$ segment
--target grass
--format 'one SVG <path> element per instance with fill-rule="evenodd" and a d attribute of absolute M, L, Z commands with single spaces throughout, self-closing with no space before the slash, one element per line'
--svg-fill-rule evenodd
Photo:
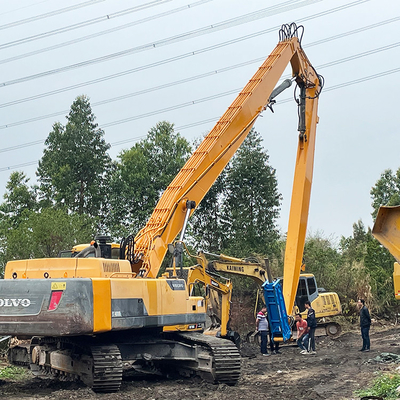
<path fill-rule="evenodd" d="M 0 379 L 15 380 L 21 380 L 25 378 L 27 372 L 25 368 L 14 366 L 5 366 L 7 367 L 0 368 Z"/>
<path fill-rule="evenodd" d="M 386 399 L 398 399 L 400 395 L 399 391 L 397 391 L 397 388 L 400 387 L 400 374 L 396 373 L 390 374 L 382 374 L 377 377 L 373 382 L 372 387 L 356 391 L 355 394 L 360 397 L 367 396 L 376 396 L 383 397 Z"/>

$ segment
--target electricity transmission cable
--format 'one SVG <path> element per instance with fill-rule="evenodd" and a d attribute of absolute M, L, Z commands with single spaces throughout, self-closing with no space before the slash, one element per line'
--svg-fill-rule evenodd
<path fill-rule="evenodd" d="M 51 17 L 57 15 L 61 14 L 78 9 L 83 7 L 90 6 L 94 4 L 105 1 L 106 0 L 91 0 L 71 6 L 46 13 L 39 15 L 27 18 L 6 24 L 0 26 L 0 30 L 2 30 L 14 27 L 31 22 Z"/>
<path fill-rule="evenodd" d="M 161 13 L 157 14 L 122 25 L 78 38 L 51 46 L 33 51 L 28 53 L 24 53 L 7 59 L 0 60 L 0 64 L 2 64 L 45 52 L 63 47 L 114 32 L 124 29 L 146 22 L 169 15 L 184 10 L 190 9 L 196 6 L 213 1 L 211 0 L 202 0 Z M 122 11 L 96 18 L 91 20 L 78 23 L 62 28 L 6 43 L 0 45 L 0 50 L 3 49 L 26 43 L 39 39 L 61 33 L 67 32 L 71 30 L 80 28 L 97 23 L 102 22 L 132 13 L 172 1 L 173 0 L 159 0 L 130 8 Z"/>
<path fill-rule="evenodd" d="M 0 86 L 7 86 L 32 80 L 60 73 L 69 71 L 86 66 L 104 62 L 117 58 L 175 43 L 196 37 L 243 24 L 261 18 L 296 8 L 301 7 L 320 0 L 305 0 L 304 2 L 279 8 L 268 13 L 265 12 L 266 9 L 229 20 L 177 35 L 164 39 L 146 44 L 103 56 L 62 67 L 57 68 L 39 73 L 1 83 Z M 344 5 L 328 11 L 319 13 L 321 15 L 325 15 L 357 5 L 371 0 L 357 0 L 349 4 Z M 270 29 L 256 33 L 253 37 L 272 31 L 271 27 Z M 310 19 L 309 17 L 299 21 L 304 21 Z M 279 27 L 274 27 L 273 30 L 275 30 Z M 222 46 L 218 44 L 217 48 Z M 246 36 L 251 37 L 251 35 Z"/>
<path fill-rule="evenodd" d="M 148 112 L 108 123 L 102 124 L 101 129 L 140 119 L 170 111 L 173 111 L 190 106 L 219 98 L 239 92 L 242 88 L 236 88 L 231 90 L 208 96 L 195 100 L 188 101 L 180 104 Z M 400 68 L 397 68 L 379 73 L 363 78 L 361 78 L 328 88 L 324 89 L 324 92 L 362 82 L 399 72 Z M 45 115 L 5 125 L 0 125 L 0 130 L 20 125 L 66 114 L 70 110 L 65 110 L 63 111 Z M 290 101 L 291 97 L 287 99 L 279 101 L 277 103 L 284 103 Z M 18 145 L 11 148 L 7 148 L 8 151 L 18 149 Z M 26 147 L 28 146 L 22 143 L 21 147 Z M 37 144 L 37 140 L 31 144 Z M 334 63 L 338 65 L 338 62 Z"/>
<path fill-rule="evenodd" d="M 15 9 L 0 13 L 0 17 L 2 15 L 13 13 L 22 9 L 24 9 L 36 6 L 39 4 L 41 4 L 52 0 L 43 0 L 38 2 L 29 4 L 30 5 L 20 7 Z"/>
<path fill-rule="evenodd" d="M 356 84 L 379 78 L 381 77 L 400 72 L 400 68 L 396 68 L 391 70 L 390 70 L 368 76 L 339 84 L 324 89 L 324 92 L 327 92 L 339 89 Z M 176 130 L 183 130 L 191 127 L 196 126 L 215 121 L 217 121 L 219 117 L 216 117 L 205 120 L 200 121 L 179 127 L 176 128 Z M 33 161 L 20 164 L 14 165 L 7 167 L 0 168 L 0 172 L 8 171 L 11 170 L 27 166 L 35 165 L 39 161 Z M 282 104 L 290 101 L 294 101 L 292 97 L 279 101 L 277 101 L 276 105 Z M 111 126 L 116 125 L 122 122 L 116 120 L 116 123 L 103 124 L 102 128 L 106 125 Z M 137 140 L 135 139 L 127 139 L 126 142 Z M 227 91 L 226 94 L 230 94 Z"/>
<path fill-rule="evenodd" d="M 42 93 L 5 103 L 0 104 L 0 108 L 14 105 L 53 95 L 98 83 L 117 78 L 137 72 L 179 60 L 222 47 L 240 42 L 240 41 L 252 38 L 256 35 L 268 33 L 275 31 L 277 27 L 274 27 L 269 29 L 258 32 L 256 34 L 246 35 L 231 41 L 225 42 L 188 53 L 142 66 L 127 70 L 114 74 L 62 88 Z M 400 17 L 396 17 L 389 20 L 384 21 L 361 28 L 357 29 L 316 42 L 311 43 L 303 47 L 310 47 L 314 45 L 337 39 L 371 29 L 394 22 L 399 21 Z M 320 14 L 315 14 L 307 19 L 316 18 Z M 258 58 L 253 61 L 256 62 L 262 58 Z"/>
<path fill-rule="evenodd" d="M 103 100 L 98 102 L 94 102 L 91 106 L 96 106 L 105 104 L 148 93 L 154 91 L 173 86 L 213 75 L 217 72 L 215 71 L 210 71 L 210 72 L 194 76 L 184 79 L 157 86 L 140 91 L 121 96 Z M 392 44 L 377 48 L 323 64 L 316 67 L 317 70 L 351 61 L 374 54 L 392 49 L 400 46 L 400 41 Z M 68 110 L 64 110 L 48 114 L 27 119 L 4 125 L 0 125 L 0 129 L 10 128 L 11 127 L 59 116 L 68 113 Z M 222 97 L 232 93 L 236 93 L 242 89 L 238 88 L 217 95 L 209 96 L 199 100 L 186 102 L 181 105 L 167 107 L 156 113 L 165 112 L 181 108 L 191 104 L 211 100 L 218 97 Z M 252 63 L 256 61 L 264 60 L 265 57 L 238 64 L 218 70 L 221 73 Z M 130 120 L 138 119 L 153 115 L 155 112 L 151 112 L 135 117 L 130 117 L 127 121 L 123 120 L 119 123 L 127 122 Z M 108 127 L 117 123 L 112 123 L 112 125 L 105 124 L 103 127 Z M 283 79 L 289 77 L 284 75 Z"/>

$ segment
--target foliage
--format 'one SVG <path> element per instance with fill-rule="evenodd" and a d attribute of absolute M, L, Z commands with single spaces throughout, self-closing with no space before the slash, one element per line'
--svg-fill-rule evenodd
<path fill-rule="evenodd" d="M 400 386 L 400 374 L 396 373 L 387 373 L 385 374 L 380 374 L 373 382 L 371 388 L 363 389 L 356 391 L 355 394 L 360 397 L 369 396 L 374 396 L 383 397 L 386 399 L 399 399 L 399 391 L 397 390 Z"/>
<path fill-rule="evenodd" d="M 379 207 L 383 205 L 393 206 L 396 205 L 400 205 L 400 167 L 394 175 L 391 169 L 388 169 L 383 172 L 373 188 L 371 189 L 370 193 L 373 201 L 372 202 L 373 211 L 372 214 L 373 218 L 375 219 L 377 215 Z"/>
<path fill-rule="evenodd" d="M 225 234 L 223 247 L 228 250 L 230 255 L 239 256 L 254 254 L 272 255 L 277 253 L 276 243 L 279 236 L 276 224 L 280 209 L 281 196 L 278 191 L 275 170 L 269 165 L 269 157 L 261 144 L 262 140 L 261 135 L 252 129 L 233 159 L 227 172 L 226 187 L 226 194 L 224 206 L 224 221 L 223 225 Z"/>
<path fill-rule="evenodd" d="M 124 236 L 128 234 L 135 234 L 144 226 L 155 207 L 162 193 L 168 186 L 189 157 L 191 150 L 190 144 L 180 134 L 175 132 L 173 124 L 165 121 L 159 123 L 149 131 L 147 137 L 134 145 L 131 149 L 122 151 L 118 157 L 110 182 L 110 214 L 107 220 L 107 224 L 114 235 L 119 236 Z"/>
<path fill-rule="evenodd" d="M 11 173 L 10 177 L 6 185 L 6 191 L 4 195 L 4 201 L 0 206 L 0 219 L 3 223 L 6 222 L 9 228 L 13 227 L 14 228 L 18 226 L 25 218 L 24 214 L 25 214 L 27 210 L 35 210 L 38 206 L 36 199 L 36 194 L 34 189 L 29 187 L 28 184 L 29 180 L 23 172 L 17 171 Z"/>
<path fill-rule="evenodd" d="M 338 273 L 341 262 L 341 258 L 339 253 L 332 243 L 332 239 L 324 238 L 319 232 L 313 236 L 307 237 L 305 245 L 303 261 L 305 264 L 307 273 L 313 273 L 317 281 L 319 287 L 324 287 L 328 290 L 333 290 L 338 280 Z"/>
<path fill-rule="evenodd" d="M 281 196 L 278 192 L 275 171 L 269 164 L 269 157 L 261 144 L 261 136 L 253 128 L 225 170 L 218 178 L 194 214 L 191 221 L 191 230 L 192 240 L 201 248 L 207 251 L 217 253 L 223 252 L 232 256 L 243 257 L 254 255 L 266 256 L 271 257 L 279 252 L 277 241 L 279 237 L 276 223 L 280 208 Z"/>
<path fill-rule="evenodd" d="M 89 100 L 86 96 L 78 96 L 71 106 L 65 127 L 59 122 L 55 123 L 45 142 L 45 148 L 37 170 L 37 174 L 40 185 L 41 194 L 46 206 L 53 204 L 81 214 L 85 213 L 91 216 L 98 216 L 103 210 L 108 191 L 107 178 L 111 165 L 111 159 L 107 152 L 111 146 L 104 141 L 104 131 L 99 129 L 92 112 Z"/>
<path fill-rule="evenodd" d="M 22 259 L 52 257 L 56 257 L 61 250 L 71 249 L 75 245 L 79 243 L 88 243 L 93 238 L 96 224 L 96 220 L 86 215 L 70 214 L 61 209 L 45 208 L 39 212 L 31 211 L 25 211 L 26 218 L 14 229 L 7 230 L 3 228 L 2 232 L 5 244 L 0 252 L 0 264 L 3 269 L 8 261 L 16 259 Z"/>
<path fill-rule="evenodd" d="M 20 380 L 25 379 L 25 378 L 27 374 L 27 370 L 21 367 L 13 366 L 7 366 L 3 368 L 0 368 L 0 379 L 16 380 Z"/>
<path fill-rule="evenodd" d="M 223 246 L 224 234 L 224 230 L 222 225 L 223 215 L 223 210 L 226 176 L 227 173 L 225 169 L 215 182 L 203 199 L 190 219 L 188 231 L 189 231 L 190 241 L 198 250 L 205 250 L 214 253 L 220 253 Z"/>
<path fill-rule="evenodd" d="M 376 299 L 375 303 L 377 311 L 381 313 L 389 312 L 394 309 L 392 308 L 397 306 L 394 296 L 393 282 L 392 278 L 393 272 L 393 267 L 395 260 L 388 250 L 381 245 L 372 235 L 369 229 L 366 244 L 367 253 L 365 259 L 365 268 L 370 277 L 370 284 Z"/>

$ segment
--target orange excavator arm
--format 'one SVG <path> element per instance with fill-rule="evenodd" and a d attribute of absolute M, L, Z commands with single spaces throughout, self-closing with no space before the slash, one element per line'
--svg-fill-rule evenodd
<path fill-rule="evenodd" d="M 297 36 L 298 28 L 293 24 L 283 26 L 280 32 L 280 41 L 276 47 L 206 137 L 162 195 L 153 213 L 145 226 L 135 237 L 134 257 L 131 258 L 132 271 L 140 276 L 156 277 L 167 250 L 168 243 L 172 242 L 181 230 L 187 218 L 194 210 L 193 205 L 198 206 L 201 201 L 246 137 L 258 117 L 268 104 L 273 103 L 273 98 L 292 83 L 287 79 L 281 86 L 273 90 L 289 62 L 291 63 L 293 78 L 300 87 L 304 87 L 306 91 L 306 96 L 317 97 L 321 86 L 319 77 L 303 52 L 300 42 Z M 316 118 L 316 104 L 311 111 L 307 101 L 304 123 L 308 127 L 310 118 Z M 300 134 L 311 138 L 303 140 L 303 148 L 313 147 L 312 131 L 306 130 Z M 187 209 L 187 203 L 193 206 Z"/>

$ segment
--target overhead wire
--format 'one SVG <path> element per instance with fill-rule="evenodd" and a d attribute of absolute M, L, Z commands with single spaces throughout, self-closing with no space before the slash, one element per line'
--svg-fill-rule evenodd
<path fill-rule="evenodd" d="M 99 128 L 102 129 L 154 115 L 169 111 L 173 111 L 190 106 L 223 97 L 229 95 L 237 93 L 242 89 L 240 88 L 236 88 L 231 90 L 205 97 L 195 100 L 189 101 L 176 105 L 157 110 L 122 119 L 108 123 L 104 123 Z M 329 87 L 324 89 L 324 93 L 341 88 L 370 80 L 395 73 L 400 72 L 400 68 L 396 68 L 386 71 L 385 71 L 365 77 L 356 79 L 343 83 Z M 8 148 L 0 149 L 0 153 L 18 149 L 36 144 L 44 143 L 44 139 L 36 141 L 14 146 Z M 281 104 L 286 103 L 292 100 L 291 96 L 290 98 L 280 100 L 275 104 Z M 200 125 L 196 122 L 180 128 L 181 129 L 186 129 L 190 127 Z M 215 120 L 215 118 L 204 120 L 201 124 Z M 0 129 L 4 129 L 11 126 L 3 125 Z M 63 114 L 67 113 L 70 110 L 65 110 Z M 45 117 L 55 116 L 53 114 Z M 31 120 L 37 120 L 35 117 Z"/>
<path fill-rule="evenodd" d="M 52 0 L 43 0 L 35 3 L 32 3 L 28 5 L 16 8 L 17 9 L 10 10 L 0 13 L 0 17 L 2 15 L 8 14 L 24 9 L 36 6 L 39 4 L 41 4 Z"/>
<path fill-rule="evenodd" d="M 243 24 L 261 18 L 308 5 L 310 3 L 317 2 L 323 0 L 304 0 L 303 2 L 278 8 L 271 9 L 271 7 L 260 11 L 231 19 L 215 24 L 187 32 L 157 41 L 138 46 L 92 59 L 42 72 L 0 83 L 0 86 L 8 86 L 60 73 L 69 71 L 86 66 L 104 62 L 136 53 L 175 43 L 196 37 Z M 352 6 L 364 3 L 371 0 L 357 0 L 349 4 L 346 4 L 324 12 L 318 13 L 318 16 L 325 15 L 345 9 Z M 258 36 L 262 34 L 268 33 L 278 28 L 274 27 L 257 33 L 252 35 L 247 35 L 247 38 Z M 316 15 L 302 19 L 307 20 L 318 17 Z M 214 48 L 223 47 L 220 45 Z M 245 40 L 243 36 L 240 40 Z M 195 53 L 200 53 L 197 50 Z"/>
<path fill-rule="evenodd" d="M 159 61 L 154 63 L 148 64 L 109 75 L 88 81 L 47 92 L 0 104 L 0 108 L 6 107 L 41 98 L 57 94 L 98 83 L 113 79 L 144 70 L 152 68 L 176 61 L 202 53 L 213 50 L 245 40 L 253 38 L 256 35 L 268 33 L 276 31 L 277 26 L 252 34 L 243 36 L 234 40 L 223 42 L 219 44 L 207 47 L 202 49 Z M 353 30 L 327 38 L 322 41 L 313 42 L 303 47 L 310 47 L 315 45 L 315 43 L 321 44 L 327 41 L 335 40 L 340 38 L 358 33 L 394 22 L 399 21 L 400 17 L 394 18 Z M 306 18 L 316 18 L 320 13 Z M 254 62 L 261 60 L 258 57 Z"/>
<path fill-rule="evenodd" d="M 68 41 L 44 48 L 33 51 L 28 53 L 24 53 L 7 59 L 0 60 L 0 64 L 1 64 L 38 54 L 51 50 L 58 49 L 66 46 L 114 32 L 162 17 L 206 3 L 213 0 L 199 0 L 199 1 L 161 13 L 152 15 L 148 17 L 138 20 L 96 33 L 84 36 Z M 88 26 L 97 23 L 106 21 L 129 14 L 172 1 L 173 0 L 157 0 L 137 6 L 118 12 L 106 15 L 58 29 L 9 42 L 8 43 L 0 44 L 0 49 L 3 49 L 26 43 L 54 35 L 67 32 L 76 29 Z"/>
<path fill-rule="evenodd" d="M 343 88 L 344 87 L 349 86 L 378 78 L 392 74 L 400 72 L 400 68 L 396 68 L 391 70 L 386 71 L 361 78 L 346 82 L 330 87 L 324 89 L 324 92 L 327 92 Z M 182 130 L 196 126 L 202 125 L 211 122 L 218 121 L 219 117 L 215 117 L 204 120 L 184 125 L 180 127 L 176 127 L 176 130 Z M 38 163 L 38 160 L 24 163 L 0 168 L 0 172 L 12 170 L 26 166 L 34 165 Z M 292 98 L 289 98 L 277 101 L 276 105 L 286 103 L 293 100 Z M 136 140 L 136 139 L 127 139 L 123 142 L 127 143 L 131 141 Z M 116 121 L 115 125 L 121 122 L 120 121 Z M 110 122 L 107 126 L 113 126 Z M 104 127 L 105 124 L 101 126 Z M 228 92 L 225 93 L 228 94 Z"/>
<path fill-rule="evenodd" d="M 262 57 L 256 59 L 226 67 L 215 71 L 211 71 L 176 81 L 135 92 L 120 96 L 92 103 L 92 106 L 97 106 L 152 92 L 158 90 L 178 85 L 184 83 L 221 73 L 250 64 L 260 60 L 263 61 L 266 57 Z M 121 120 L 121 123 L 130 121 L 146 117 L 152 115 L 184 107 L 201 102 L 207 101 L 233 93 L 237 93 L 242 88 L 238 88 L 219 94 L 206 97 L 202 99 L 189 101 L 176 106 L 172 106 L 162 109 L 157 112 L 148 112 L 135 117 L 130 117 L 125 120 Z M 331 66 L 340 64 L 381 52 L 395 48 L 400 46 L 400 41 L 392 44 L 373 49 L 360 53 L 320 65 L 316 67 L 319 70 Z M 37 121 L 59 116 L 67 114 L 69 110 L 63 110 L 52 113 L 6 124 L 4 125 L 0 125 L 0 130 Z M 104 124 L 104 128 L 112 125 Z M 284 79 L 290 75 L 281 77 Z M 0 104 L 0 108 L 5 106 Z"/>
<path fill-rule="evenodd" d="M 27 18 L 9 23 L 8 24 L 0 25 L 0 30 L 8 29 L 14 27 L 31 22 L 61 14 L 78 9 L 84 7 L 99 3 L 99 2 L 103 2 L 106 0 L 90 0 L 88 1 L 71 6 L 56 10 L 42 14 Z"/>

